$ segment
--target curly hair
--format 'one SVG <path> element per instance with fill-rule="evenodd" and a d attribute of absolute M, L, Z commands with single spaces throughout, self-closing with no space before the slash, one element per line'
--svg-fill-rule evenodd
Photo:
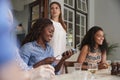
<path fill-rule="evenodd" d="M 44 31 L 45 28 L 49 25 L 53 25 L 52 21 L 50 19 L 44 18 L 40 18 L 42 19 L 38 19 L 33 25 L 30 31 L 26 36 L 24 40 L 22 41 L 22 45 L 24 45 L 26 43 L 31 42 L 37 40 L 42 33 L 40 32 Z"/>
<path fill-rule="evenodd" d="M 100 31 L 104 31 L 103 30 L 101 27 L 97 26 L 93 26 L 86 34 L 81 43 L 80 50 L 82 49 L 84 45 L 88 45 L 90 49 L 91 53 L 92 52 L 94 51 L 95 43 L 94 37 L 96 33 L 96 32 Z M 101 52 L 107 51 L 108 45 L 104 36 L 103 44 L 101 45 L 99 45 L 99 50 L 100 48 Z"/>

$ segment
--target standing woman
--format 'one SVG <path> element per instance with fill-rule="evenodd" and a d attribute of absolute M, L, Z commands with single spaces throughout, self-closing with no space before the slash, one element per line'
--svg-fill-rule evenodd
<path fill-rule="evenodd" d="M 100 69 L 102 69 L 107 68 L 106 59 L 107 44 L 103 30 L 103 29 L 97 26 L 95 26 L 91 28 L 87 33 L 83 39 L 81 43 L 80 52 L 79 56 L 77 62 L 78 60 L 78 62 L 83 64 L 82 68 L 85 69 L 87 69 L 87 63 L 98 63 L 99 70 Z"/>
<path fill-rule="evenodd" d="M 61 53 L 62 53 L 66 51 L 66 34 L 67 28 L 62 18 L 62 16 L 61 5 L 57 2 L 52 2 L 50 5 L 50 12 L 51 20 L 53 23 L 55 29 L 53 37 L 51 41 L 50 40 L 50 45 L 53 47 L 54 51 L 54 57 L 58 56 L 57 59 L 61 59 Z"/>

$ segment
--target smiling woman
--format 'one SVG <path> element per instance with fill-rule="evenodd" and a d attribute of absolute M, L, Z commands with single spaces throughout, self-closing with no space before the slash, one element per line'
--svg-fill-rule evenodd
<path fill-rule="evenodd" d="M 99 64 L 99 69 L 107 68 L 107 66 L 103 66 L 102 64 L 106 64 L 106 58 L 107 44 L 104 34 L 103 30 L 102 28 L 98 26 L 95 26 L 91 28 L 87 33 L 83 39 L 82 44 L 81 42 L 80 51 L 81 49 L 80 54 L 78 58 L 78 62 L 81 63 L 83 63 L 83 69 L 87 69 L 87 65 L 84 65 L 84 63 L 88 64 L 89 63 L 95 63 Z"/>
<path fill-rule="evenodd" d="M 38 19 L 33 25 L 32 28 L 28 34 L 25 38 L 24 43 L 23 41 L 23 46 L 21 47 L 20 54 L 21 56 L 28 66 L 33 67 L 35 68 L 40 66 L 41 65 L 46 64 L 50 64 L 55 67 L 55 72 L 58 73 L 61 67 L 65 60 L 72 56 L 73 55 L 72 51 L 69 51 L 64 54 L 58 64 L 57 62 L 56 64 L 55 60 L 57 59 L 53 56 L 54 52 L 52 48 L 49 44 L 49 43 L 53 36 L 54 30 L 53 24 L 51 20 L 43 18 L 42 19 Z"/>

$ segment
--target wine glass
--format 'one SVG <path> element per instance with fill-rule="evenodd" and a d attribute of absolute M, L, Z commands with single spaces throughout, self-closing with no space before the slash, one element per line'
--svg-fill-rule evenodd
<path fill-rule="evenodd" d="M 88 71 L 92 73 L 91 80 L 94 80 L 95 76 L 94 78 L 94 75 L 98 69 L 98 64 L 96 63 L 88 63 Z"/>

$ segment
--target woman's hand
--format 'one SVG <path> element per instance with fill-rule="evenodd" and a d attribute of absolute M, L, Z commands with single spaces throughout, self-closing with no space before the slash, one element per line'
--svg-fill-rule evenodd
<path fill-rule="evenodd" d="M 66 59 L 70 58 L 73 54 L 74 53 L 70 50 L 65 52 L 62 54 L 62 59 L 66 60 Z"/>
<path fill-rule="evenodd" d="M 52 63 L 57 59 L 55 57 L 49 57 L 47 58 L 46 58 L 42 61 L 46 64 L 50 64 Z"/>
<path fill-rule="evenodd" d="M 108 64 L 106 63 L 99 63 L 98 66 L 99 69 L 107 69 L 108 68 Z"/>

